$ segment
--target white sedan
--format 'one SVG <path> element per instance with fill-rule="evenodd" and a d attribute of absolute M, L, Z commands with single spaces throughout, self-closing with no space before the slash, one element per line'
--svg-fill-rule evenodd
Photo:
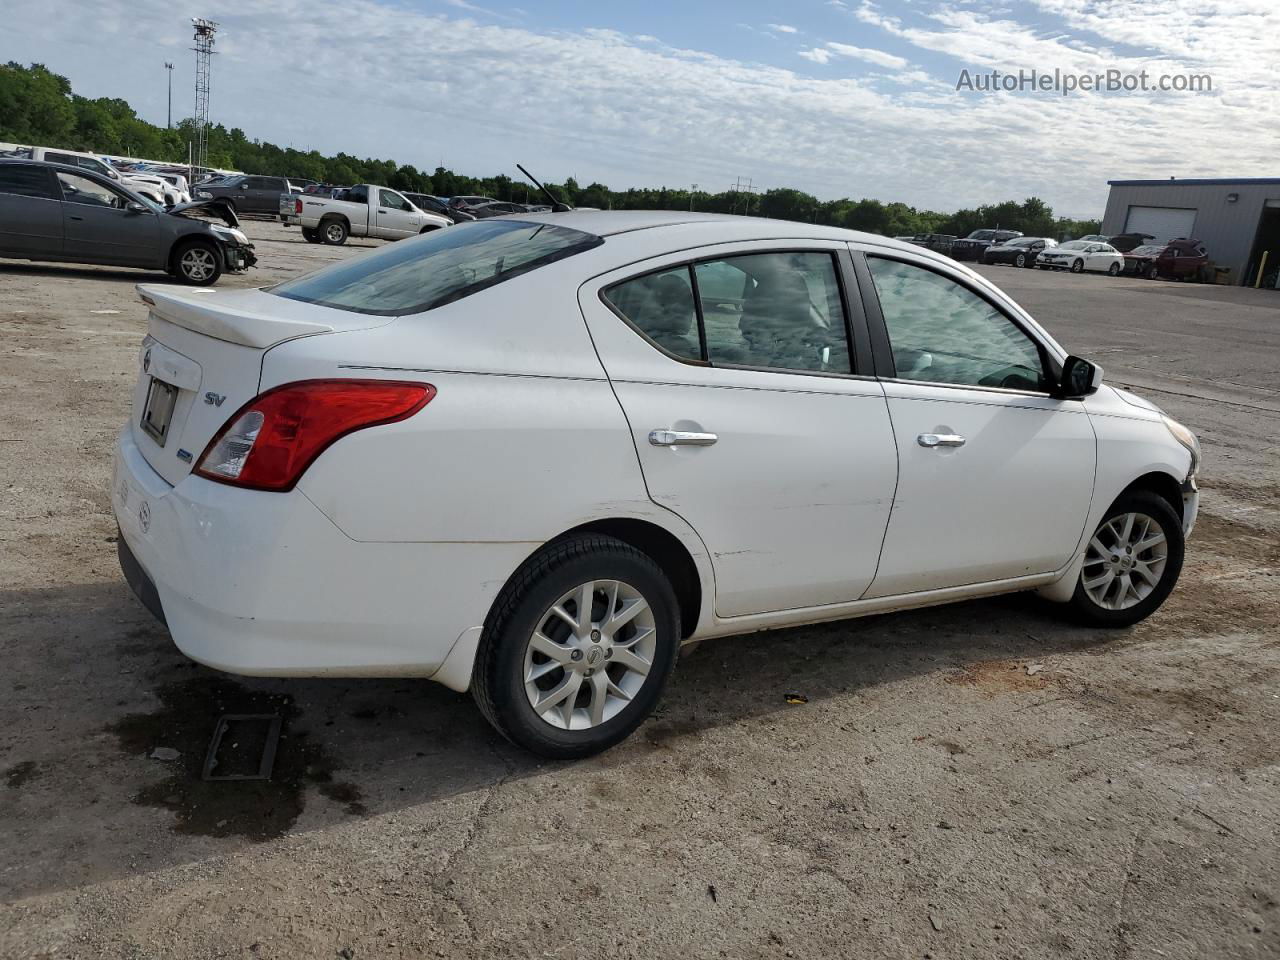
<path fill-rule="evenodd" d="M 1041 252 L 1035 264 L 1042 269 L 1067 269 L 1075 273 L 1086 271 L 1104 272 L 1116 277 L 1124 268 L 1124 255 L 1109 244 L 1084 240 L 1075 240 Z"/>
<path fill-rule="evenodd" d="M 581 757 L 621 741 L 651 712 L 685 642 L 1032 589 L 1098 627 L 1127 626 L 1151 614 L 1174 589 L 1197 508 L 1198 441 L 1148 401 L 1101 383 L 1100 368 L 1068 353 L 998 287 L 952 260 L 908 243 L 816 225 L 688 213 L 576 211 L 479 220 L 404 241 L 267 289 L 199 292 L 140 286 L 151 312 L 130 419 L 119 436 L 112 493 L 124 575 L 188 657 L 222 670 L 251 675 L 424 676 L 473 695 L 484 713 L 510 740 L 547 757 Z"/>

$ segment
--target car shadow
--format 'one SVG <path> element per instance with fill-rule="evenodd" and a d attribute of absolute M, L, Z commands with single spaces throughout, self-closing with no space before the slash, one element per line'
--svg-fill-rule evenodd
<path fill-rule="evenodd" d="M 88 265 L 77 265 L 0 260 L 0 272 L 34 277 L 65 278 L 118 281 L 133 283 L 148 282 L 160 282 L 179 283 L 174 277 L 161 271 Z"/>
<path fill-rule="evenodd" d="M 709 641 L 680 662 L 657 713 L 619 748 L 575 765 L 542 762 L 503 741 L 485 722 L 468 697 L 422 679 L 250 679 L 219 674 L 186 660 L 120 581 L 0 593 L 0 654 L 8 666 L 0 700 L 0 780 L 0 820 L 14 826 L 0 841 L 0 854 L 9 865 L 0 886 L 6 899 L 67 889 L 201 859 L 249 845 L 487 789 L 514 779 L 625 766 L 659 750 L 698 752 L 697 739 L 712 728 L 747 723 L 780 711 L 808 708 L 924 673 L 971 676 L 977 664 L 1079 650 L 1115 637 L 1066 625 L 1043 604 L 1018 596 Z M 279 715 L 283 724 L 270 781 L 210 782 L 201 779 L 207 746 L 221 715 Z M 164 845 L 151 842 L 157 829 L 171 833 Z"/>

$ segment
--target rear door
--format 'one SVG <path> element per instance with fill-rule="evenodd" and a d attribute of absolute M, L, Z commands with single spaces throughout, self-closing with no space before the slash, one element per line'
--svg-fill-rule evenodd
<path fill-rule="evenodd" d="M 0 165 L 0 252 L 7 256 L 35 259 L 56 258 L 63 253 L 63 215 L 58 187 L 49 168 L 33 165 L 7 163 Z"/>
<path fill-rule="evenodd" d="M 157 214 L 151 208 L 139 213 L 128 209 L 130 197 L 85 176 L 60 171 L 55 174 L 61 190 L 65 257 L 76 262 L 155 268 L 163 265 L 167 250 L 163 249 Z"/>
<path fill-rule="evenodd" d="M 395 191 L 385 188 L 378 188 L 377 205 L 374 209 L 378 236 L 388 239 L 399 239 L 417 234 L 421 228 L 421 218 L 408 200 Z"/>
<path fill-rule="evenodd" d="M 869 348 L 851 347 L 846 319 L 849 259 L 841 244 L 809 242 L 783 251 L 762 243 L 726 245 L 652 259 L 595 279 L 580 288 L 580 303 L 597 349 L 627 417 L 651 499 L 687 520 L 706 544 L 714 566 L 717 615 L 726 618 L 857 600 L 872 581 L 896 482 L 896 454 L 883 391 L 867 370 Z"/>
<path fill-rule="evenodd" d="M 900 479 L 871 597 L 895 596 L 1056 572 L 1070 560 L 1080 541 L 1095 484 L 1096 440 L 1083 404 L 1049 396 L 1047 350 L 1007 308 L 965 278 L 935 263 L 868 250 L 862 279 L 870 294 L 867 311 L 870 330 L 882 347 L 878 356 L 898 453 Z"/>

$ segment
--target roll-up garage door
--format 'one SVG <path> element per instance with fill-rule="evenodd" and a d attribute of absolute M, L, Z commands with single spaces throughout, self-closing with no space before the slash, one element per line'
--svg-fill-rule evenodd
<path fill-rule="evenodd" d="M 1196 216 L 1196 209 L 1143 206 L 1130 206 L 1124 233 L 1139 233 L 1152 235 L 1155 242 L 1163 242 L 1178 238 L 1192 238 Z"/>

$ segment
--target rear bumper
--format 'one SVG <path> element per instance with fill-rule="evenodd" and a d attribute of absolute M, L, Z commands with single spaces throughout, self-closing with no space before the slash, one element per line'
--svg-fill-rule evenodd
<path fill-rule="evenodd" d="M 143 603 L 165 622 L 176 645 L 189 658 L 226 672 L 264 676 L 431 676 L 439 670 L 460 636 L 483 621 L 493 596 L 530 550 L 529 544 L 369 543 L 350 540 L 299 490 L 281 494 L 244 490 L 189 475 L 172 487 L 147 464 L 127 427 L 117 441 L 112 489 L 113 508 L 120 528 L 119 554 L 124 575 Z"/>

